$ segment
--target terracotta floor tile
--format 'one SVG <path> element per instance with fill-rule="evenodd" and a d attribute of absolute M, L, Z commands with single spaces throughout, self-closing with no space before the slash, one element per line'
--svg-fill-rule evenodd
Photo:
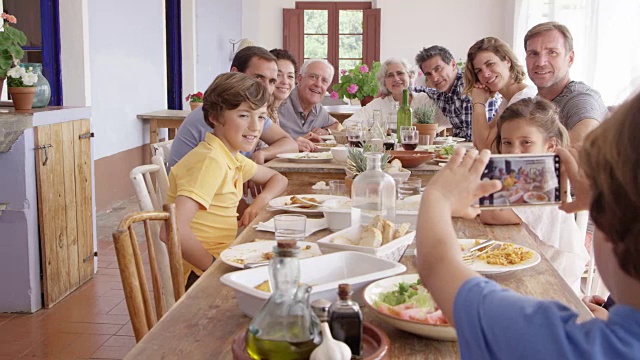
<path fill-rule="evenodd" d="M 127 315 L 128 317 L 128 312 L 126 303 L 123 299 L 123 301 L 111 310 L 110 310 L 108 314 L 111 315 Z"/>
<path fill-rule="evenodd" d="M 135 346 L 136 342 L 134 336 L 123 336 L 113 335 L 108 341 L 104 343 L 104 346 L 126 347 L 131 347 Z"/>
<path fill-rule="evenodd" d="M 119 269 L 117 268 L 99 268 L 97 274 L 98 275 L 114 275 L 119 277 L 120 275 Z"/>
<path fill-rule="evenodd" d="M 110 269 L 114 268 L 117 269 L 119 268 L 118 265 L 117 261 L 111 263 L 107 266 L 105 267 Z"/>
<path fill-rule="evenodd" d="M 0 313 L 0 325 L 1 325 L 15 316 L 17 315 L 13 314 L 10 314 Z"/>
<path fill-rule="evenodd" d="M 120 347 L 106 346 L 102 345 L 91 357 L 91 359 L 123 359 L 126 355 L 133 347 Z"/>
<path fill-rule="evenodd" d="M 31 341 L 24 341 L 24 337 L 22 342 L 12 342 L 4 343 L 0 344 L 0 356 L 13 356 L 18 357 L 27 353 L 32 348 L 33 344 Z"/>
<path fill-rule="evenodd" d="M 126 324 L 114 335 L 119 336 L 135 336 L 133 330 L 131 323 L 130 322 Z"/>
<path fill-rule="evenodd" d="M 100 295 L 103 297 L 110 297 L 124 299 L 125 297 L 124 291 L 121 289 L 111 289 Z"/>
<path fill-rule="evenodd" d="M 111 262 L 102 261 L 98 261 L 98 269 L 109 268 L 111 267 L 113 263 Z M 117 261 L 115 267 L 116 269 L 117 267 Z"/>
<path fill-rule="evenodd" d="M 73 358 L 77 359 L 80 358 L 90 358 L 92 354 L 96 352 L 111 336 L 109 335 L 81 335 L 59 354 L 62 356 L 70 359 Z"/>
<path fill-rule="evenodd" d="M 83 334 L 115 335 L 122 327 L 122 324 L 107 324 L 89 323 L 67 322 L 62 322 L 55 325 L 56 330 L 64 333 Z"/>
<path fill-rule="evenodd" d="M 60 358 L 60 353 L 77 339 L 78 335 L 69 333 L 52 333 L 42 341 L 34 342 L 32 348 L 22 357 L 29 358 L 36 358 L 40 359 L 47 358 Z"/>
<path fill-rule="evenodd" d="M 119 274 L 115 275 L 107 275 L 97 274 L 93 276 L 96 280 L 103 281 L 120 282 L 121 280 L 120 276 Z M 111 270 L 113 269 L 109 269 L 107 270 Z"/>

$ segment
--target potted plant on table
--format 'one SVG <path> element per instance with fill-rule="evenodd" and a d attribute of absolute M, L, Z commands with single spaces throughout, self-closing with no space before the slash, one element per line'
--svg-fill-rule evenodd
<path fill-rule="evenodd" d="M 4 21 L 0 29 L 3 31 L 0 31 L 0 94 L 1 96 L 4 81 L 7 76 L 7 72 L 14 66 L 15 61 L 20 59 L 24 56 L 24 51 L 21 47 L 27 44 L 27 38 L 23 32 L 8 25 L 17 23 L 17 19 L 12 15 L 3 12 L 0 16 Z"/>
<path fill-rule="evenodd" d="M 429 135 L 429 145 L 433 144 L 433 141 L 437 133 L 438 125 L 435 121 L 437 110 L 437 106 L 434 104 L 428 105 L 424 104 L 419 106 L 413 110 L 414 124 L 420 135 Z"/>
<path fill-rule="evenodd" d="M 192 111 L 203 104 L 203 94 L 202 92 L 198 92 L 196 93 L 187 95 L 186 100 L 189 101 L 190 106 Z"/>
<path fill-rule="evenodd" d="M 372 146 L 369 144 L 365 144 L 363 148 L 349 148 L 347 158 L 347 166 L 345 170 L 346 174 L 345 181 L 346 187 L 349 194 L 351 193 L 351 188 L 353 181 L 357 175 L 367 170 L 367 162 L 364 153 L 372 150 Z M 391 153 L 386 150 L 381 158 L 381 167 L 384 171 L 386 165 L 392 158 Z"/>
<path fill-rule="evenodd" d="M 27 110 L 31 109 L 36 89 L 36 84 L 38 77 L 32 70 L 32 68 L 25 69 L 19 66 L 15 66 L 7 72 L 7 78 L 8 90 L 16 110 Z"/>
<path fill-rule="evenodd" d="M 366 106 L 378 93 L 378 83 L 376 79 L 376 75 L 380 68 L 380 62 L 373 62 L 371 69 L 365 64 L 360 64 L 349 70 L 345 69 L 341 69 L 341 76 L 338 84 L 334 84 L 332 88 L 334 91 L 329 95 L 333 99 L 339 99 L 346 98 L 352 100 L 357 98 L 362 106 Z"/>

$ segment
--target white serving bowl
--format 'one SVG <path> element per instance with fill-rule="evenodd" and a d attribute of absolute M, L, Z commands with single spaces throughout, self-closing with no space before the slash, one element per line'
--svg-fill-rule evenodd
<path fill-rule="evenodd" d="M 399 282 L 411 283 L 416 281 L 419 277 L 418 274 L 404 274 L 376 281 L 371 284 L 365 289 L 364 296 L 367 306 L 383 321 L 396 328 L 421 336 L 438 340 L 453 341 L 457 341 L 456 329 L 450 325 L 438 324 L 428 324 L 396 317 L 380 312 L 375 305 L 376 301 L 382 293 L 395 290 Z"/>
<path fill-rule="evenodd" d="M 397 172 L 386 172 L 395 180 L 396 184 L 398 184 L 407 180 L 411 175 L 411 171 L 403 168 L 401 171 Z"/>
<path fill-rule="evenodd" d="M 348 152 L 348 148 L 343 146 L 337 146 L 332 148 L 331 147 L 330 151 L 335 161 L 341 164 L 347 164 Z"/>
<path fill-rule="evenodd" d="M 349 208 L 347 209 L 335 209 L 323 211 L 324 216 L 327 221 L 328 228 L 332 231 L 336 232 L 342 230 L 351 226 L 351 209 Z"/>
<path fill-rule="evenodd" d="M 335 252 L 346 251 L 355 251 L 373 255 L 380 258 L 393 261 L 399 261 L 409 244 L 413 242 L 416 232 L 412 231 L 401 237 L 379 247 L 372 247 L 355 245 L 335 244 L 330 241 L 334 238 L 340 236 L 355 240 L 360 238 L 363 227 L 362 225 L 355 225 L 325 237 L 317 241 L 318 246 L 323 254 L 327 254 Z"/>
<path fill-rule="evenodd" d="M 342 283 L 349 283 L 353 292 L 353 299 L 359 303 L 364 305 L 363 292 L 365 287 L 372 281 L 402 273 L 406 270 L 405 266 L 396 262 L 386 260 L 367 254 L 349 251 L 325 255 L 300 260 L 300 282 L 312 285 L 312 290 L 310 296 L 310 301 L 317 299 L 325 299 L 333 302 L 337 300 L 337 293 L 338 285 Z M 247 315 L 251 317 L 255 316 L 271 294 L 253 288 L 269 278 L 268 265 L 258 268 L 236 271 L 225 274 L 219 279 L 222 283 L 233 288 L 239 308 Z"/>

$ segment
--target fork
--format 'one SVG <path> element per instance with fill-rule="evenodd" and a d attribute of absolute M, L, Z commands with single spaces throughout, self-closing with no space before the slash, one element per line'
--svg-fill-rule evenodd
<path fill-rule="evenodd" d="M 463 254 L 462 257 L 463 262 L 467 265 L 473 263 L 476 257 L 487 252 L 488 251 L 496 247 L 496 245 L 501 245 L 492 240 L 488 240 L 484 242 L 469 249 L 469 251 Z"/>

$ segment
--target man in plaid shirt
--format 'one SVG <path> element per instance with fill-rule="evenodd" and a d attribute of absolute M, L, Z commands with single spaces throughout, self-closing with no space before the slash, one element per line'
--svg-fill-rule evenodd
<path fill-rule="evenodd" d="M 453 136 L 463 138 L 471 142 L 472 106 L 471 97 L 462 94 L 464 83 L 461 72 L 449 50 L 438 45 L 422 49 L 416 56 L 416 63 L 425 76 L 428 87 L 418 87 L 413 90 L 417 92 L 425 92 L 437 103 L 442 112 L 451 122 L 453 129 Z M 497 94 L 486 104 L 487 118 L 489 122 L 495 116 L 499 104 L 502 98 Z"/>

